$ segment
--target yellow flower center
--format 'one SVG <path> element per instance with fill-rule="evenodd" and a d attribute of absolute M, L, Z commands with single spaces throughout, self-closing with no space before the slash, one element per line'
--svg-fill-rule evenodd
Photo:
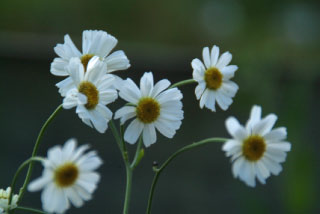
<path fill-rule="evenodd" d="M 160 105 L 155 99 L 148 97 L 144 97 L 146 98 L 141 98 L 136 108 L 136 111 L 137 117 L 141 122 L 146 123 L 151 123 L 155 121 L 159 116 L 160 114 Z"/>
<path fill-rule="evenodd" d="M 221 72 L 215 67 L 211 67 L 206 70 L 204 77 L 206 83 L 206 87 L 210 89 L 215 90 L 221 87 L 222 83 L 223 76 Z"/>
<path fill-rule="evenodd" d="M 88 63 L 90 60 L 94 55 L 95 54 L 85 54 L 87 55 L 83 55 L 81 58 L 81 63 L 82 63 L 84 67 L 84 71 L 86 71 Z"/>
<path fill-rule="evenodd" d="M 85 106 L 86 108 L 90 110 L 94 108 L 95 108 L 99 101 L 99 92 L 96 87 L 95 85 L 90 82 L 86 81 L 82 81 L 79 86 L 78 91 L 83 94 L 86 95 L 87 99 L 87 103 Z"/>
<path fill-rule="evenodd" d="M 62 188 L 68 187 L 74 184 L 77 179 L 79 175 L 79 170 L 77 166 L 73 163 L 72 162 L 68 162 L 57 168 L 54 173 L 54 180 L 57 185 L 58 186 Z"/>
<path fill-rule="evenodd" d="M 256 135 L 251 135 L 253 136 L 250 136 L 244 141 L 242 149 L 242 152 L 245 158 L 250 161 L 256 161 L 260 160 L 263 156 L 263 155 L 266 150 L 266 144 L 264 139 L 260 136 Z"/>

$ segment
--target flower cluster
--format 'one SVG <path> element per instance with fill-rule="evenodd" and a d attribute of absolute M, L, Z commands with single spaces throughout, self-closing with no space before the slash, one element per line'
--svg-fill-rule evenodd
<path fill-rule="evenodd" d="M 17 207 L 17 203 L 19 196 L 15 194 L 12 196 L 12 200 L 10 206 L 9 203 L 9 199 L 11 191 L 11 189 L 9 186 L 6 190 L 2 189 L 0 189 L 0 214 L 6 214 L 10 211 L 9 210 L 13 209 Z"/>
<path fill-rule="evenodd" d="M 82 52 L 78 51 L 68 34 L 64 38 L 64 44 L 58 44 L 54 49 L 58 57 L 53 60 L 50 71 L 54 75 L 66 78 L 56 84 L 63 99 L 61 107 L 65 109 L 74 109 L 83 123 L 101 133 L 105 133 L 110 126 L 120 150 L 126 166 L 127 180 L 127 188 L 131 188 L 131 182 L 132 172 L 143 156 L 145 148 L 149 147 L 157 141 L 157 132 L 168 138 L 173 138 L 180 127 L 184 118 L 183 105 L 182 101 L 183 95 L 178 86 L 191 83 L 197 83 L 195 90 L 195 96 L 199 103 L 201 110 L 204 106 L 215 113 L 217 104 L 223 111 L 227 110 L 231 104 L 239 88 L 237 84 L 231 80 L 239 68 L 235 65 L 229 65 L 232 59 L 231 53 L 225 51 L 220 57 L 220 50 L 218 46 L 214 45 L 211 50 L 207 47 L 203 48 L 202 55 L 203 61 L 197 58 L 192 60 L 192 79 L 182 81 L 172 85 L 169 80 L 163 79 L 155 83 L 152 72 L 145 72 L 141 78 L 139 86 L 130 78 L 122 79 L 111 72 L 128 69 L 131 65 L 125 53 L 121 50 L 111 53 L 117 43 L 117 39 L 106 32 L 94 30 L 84 30 L 82 37 Z M 27 189 L 32 192 L 42 190 L 41 198 L 43 210 L 50 213 L 65 213 L 71 206 L 80 207 L 87 201 L 91 199 L 101 177 L 96 170 L 101 166 L 102 161 L 95 151 L 86 152 L 90 146 L 84 145 L 77 147 L 77 141 L 72 138 L 62 146 L 55 146 L 48 150 L 47 158 L 31 157 L 28 174 L 32 171 L 31 161 L 40 160 L 44 168 L 41 177 L 34 180 L 28 185 Z M 278 175 L 282 169 L 280 164 L 286 160 L 286 152 L 291 150 L 291 144 L 285 141 L 287 134 L 285 127 L 272 129 L 278 117 L 273 113 L 261 119 L 261 107 L 254 105 L 249 119 L 246 125 L 242 126 L 234 117 L 229 117 L 226 121 L 226 128 L 233 139 L 223 139 L 224 144 L 222 150 L 226 152 L 226 156 L 231 158 L 233 175 L 252 187 L 256 186 L 256 177 L 263 185 L 271 174 Z M 5 213 L 12 209 L 17 208 L 18 196 L 14 194 L 9 204 L 10 189 L 0 191 L 0 213 Z M 215 138 L 211 138 L 184 147 L 173 154 L 160 168 L 154 167 L 157 176 L 174 157 L 184 151 L 211 141 L 222 141 Z M 131 163 L 125 143 L 134 144 L 139 141 L 134 157 Z M 125 105 L 113 113 L 109 104 L 115 102 L 119 97 L 126 101 Z M 124 214 L 128 213 L 130 195 L 126 195 Z M 147 212 L 149 214 L 154 186 L 152 186 Z M 112 120 L 119 120 L 120 126 L 120 132 L 115 126 Z M 36 151 L 43 133 L 41 130 L 34 151 Z M 27 175 L 25 183 L 29 183 Z M 124 127 L 127 121 L 128 125 Z"/>

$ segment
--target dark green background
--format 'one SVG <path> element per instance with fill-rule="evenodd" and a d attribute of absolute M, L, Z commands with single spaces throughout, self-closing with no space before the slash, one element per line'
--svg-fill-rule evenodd
<path fill-rule="evenodd" d="M 221 145 L 208 145 L 185 154 L 170 165 L 160 178 L 155 194 L 153 214 L 173 213 L 195 214 L 230 213 L 320 213 L 320 208 L 317 202 L 319 195 L 319 154 L 320 62 L 320 8 L 319 1 L 277 0 L 231 0 L 219 1 L 191 0 L 163 1 L 133 0 L 112 1 L 94 0 L 89 1 L 63 0 L 48 1 L 38 0 L 0 0 L 0 99 L 1 136 L 0 163 L 0 187 L 5 188 L 9 185 L 17 167 L 30 156 L 37 134 L 45 120 L 62 101 L 54 85 L 62 79 L 49 74 L 50 64 L 55 56 L 53 48 L 57 43 L 62 43 L 64 34 L 68 33 L 80 49 L 82 31 L 88 29 L 102 29 L 118 38 L 119 42 L 116 48 L 124 50 L 131 62 L 131 69 L 117 74 L 138 81 L 145 71 L 153 71 L 156 82 L 164 77 L 173 82 L 191 78 L 192 69 L 190 64 L 193 58 L 200 58 L 203 46 L 219 45 L 222 51 L 230 51 L 233 55 L 232 63 L 240 66 L 233 80 L 241 87 L 231 106 L 225 113 L 218 108 L 215 114 L 206 109 L 201 110 L 195 98 L 193 85 L 182 87 L 185 118 L 174 139 L 170 140 L 158 135 L 158 142 L 146 150 L 144 159 L 135 171 L 131 205 L 131 214 L 145 213 L 148 192 L 153 174 L 151 167 L 152 161 L 156 160 L 161 163 L 172 153 L 184 145 L 209 137 L 229 137 L 224 126 L 225 118 L 234 114 L 243 124 L 247 120 L 252 104 L 263 106 L 263 115 L 274 112 L 279 117 L 276 127 L 285 126 L 288 131 L 288 139 L 293 145 L 283 166 L 284 170 L 279 176 L 271 176 L 265 185 L 258 184 L 256 188 L 250 188 L 232 177 L 230 161 L 221 150 Z M 46 156 L 47 149 L 57 144 L 62 144 L 71 137 L 77 138 L 80 144 L 90 143 L 103 159 L 105 163 L 99 170 L 103 177 L 92 199 L 80 209 L 71 208 L 67 213 L 121 213 L 125 186 L 125 170 L 117 147 L 109 131 L 102 135 L 83 124 L 73 110 L 62 110 L 44 136 L 39 155 Z M 41 208 L 40 193 L 27 193 L 21 205 Z M 110 106 L 115 112 L 124 102 L 119 100 Z M 40 176 L 42 168 L 38 164 L 32 178 Z"/>

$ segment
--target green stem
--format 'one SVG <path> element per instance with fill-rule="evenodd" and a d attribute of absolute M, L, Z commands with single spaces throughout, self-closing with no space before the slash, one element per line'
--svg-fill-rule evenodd
<path fill-rule="evenodd" d="M 126 147 L 123 140 L 122 135 L 121 133 L 121 136 L 120 136 L 118 131 L 112 119 L 111 121 L 110 119 L 109 124 L 109 125 L 113 134 L 113 136 L 114 136 L 119 148 L 122 156 L 126 165 L 127 161 L 128 163 L 128 154 L 126 148 Z M 122 128 L 120 128 L 120 129 L 122 133 Z"/>
<path fill-rule="evenodd" d="M 131 167 L 129 161 L 128 153 L 126 147 L 123 137 L 123 126 L 120 126 L 120 136 L 118 130 L 115 125 L 113 121 L 114 120 L 110 120 L 109 125 L 114 136 L 117 142 L 117 143 L 122 155 L 126 169 L 126 186 L 125 199 L 124 203 L 123 214 L 128 214 L 129 210 L 129 206 L 131 194 L 132 178 L 133 169 Z"/>
<path fill-rule="evenodd" d="M 22 210 L 30 212 L 32 212 L 40 214 L 48 214 L 46 212 L 36 209 L 27 207 L 23 207 L 19 206 L 14 209 L 16 210 Z"/>
<path fill-rule="evenodd" d="M 12 200 L 13 194 L 14 192 L 17 179 L 22 170 L 27 166 L 34 161 L 43 161 L 43 158 L 35 157 L 31 157 L 31 158 L 22 163 L 16 172 L 14 176 L 10 187 L 11 187 L 11 190 L 9 196 L 8 204 L 10 207 Z"/>
<path fill-rule="evenodd" d="M 132 179 L 132 177 L 133 171 L 128 162 L 127 161 L 126 168 L 126 187 L 125 198 L 124 205 L 123 214 L 128 214 L 129 212 L 129 207 L 131 195 Z"/>
<path fill-rule="evenodd" d="M 197 82 L 193 79 L 187 79 L 189 80 L 184 80 L 176 83 L 170 86 L 168 89 L 181 86 L 189 84 L 195 83 Z"/>
<path fill-rule="evenodd" d="M 142 138 L 142 136 L 141 136 L 138 143 L 136 150 L 135 156 L 132 162 L 130 167 L 131 167 L 132 170 L 136 169 L 135 168 L 139 163 L 143 155 L 143 149 L 141 149 L 143 141 Z"/>
<path fill-rule="evenodd" d="M 179 155 L 187 151 L 200 146 L 204 145 L 208 143 L 217 142 L 224 142 L 228 140 L 229 139 L 221 138 L 210 138 L 197 142 L 193 143 L 184 147 L 183 147 L 170 156 L 161 166 L 160 168 L 154 168 L 155 173 L 156 173 L 153 180 L 150 191 L 149 196 L 148 202 L 147 209 L 146 213 L 149 214 L 151 213 L 151 207 L 154 193 L 155 187 L 157 183 L 159 177 L 162 171 L 167 167 L 169 163 L 173 160 Z"/>
<path fill-rule="evenodd" d="M 41 129 L 38 135 L 31 157 L 35 157 L 37 153 L 42 137 L 49 124 L 50 124 L 60 110 L 62 109 L 62 105 L 59 105 L 55 110 L 50 116 L 44 124 Z M 31 162 L 29 166 L 25 180 L 23 185 L 20 191 L 18 201 L 19 202 L 22 198 L 24 194 L 28 183 L 29 183 L 31 176 L 31 175 L 33 168 L 33 163 Z"/>

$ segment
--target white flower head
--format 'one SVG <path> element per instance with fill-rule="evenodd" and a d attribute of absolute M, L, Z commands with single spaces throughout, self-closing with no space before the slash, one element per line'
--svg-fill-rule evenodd
<path fill-rule="evenodd" d="M 193 59 L 191 64 L 193 69 L 193 79 L 198 82 L 198 84 L 195 90 L 196 97 L 199 101 L 200 98 L 200 108 L 206 107 L 212 111 L 216 111 L 215 106 L 216 101 L 221 108 L 226 111 L 233 101 L 232 99 L 235 95 L 238 89 L 238 85 L 230 80 L 234 75 L 235 71 L 239 68 L 235 65 L 228 65 L 232 59 L 232 55 L 228 52 L 223 53 L 219 58 L 219 47 L 214 45 L 212 49 L 210 55 L 208 47 L 203 48 L 203 58 L 204 64 L 198 59 Z"/>
<path fill-rule="evenodd" d="M 63 213 L 70 208 L 70 202 L 76 207 L 81 207 L 85 201 L 90 200 L 100 178 L 100 176 L 95 170 L 102 164 L 102 160 L 97 155 L 95 151 L 85 152 L 89 147 L 88 145 L 83 145 L 77 148 L 77 142 L 75 139 L 71 139 L 66 142 L 64 146 L 56 146 L 48 150 L 48 157 L 42 162 L 44 169 L 41 177 L 31 182 L 28 186 L 28 190 L 32 192 L 43 189 L 41 196 L 42 205 L 44 210 L 51 213 Z"/>
<path fill-rule="evenodd" d="M 116 38 L 104 31 L 99 30 L 84 30 L 82 36 L 82 53 L 78 50 L 72 41 L 69 35 L 65 35 L 64 40 L 64 44 L 57 44 L 54 50 L 59 57 L 55 58 L 51 65 L 51 69 L 50 70 L 53 75 L 61 76 L 69 76 L 69 72 L 65 69 L 68 65 L 70 60 L 75 57 L 79 58 L 85 69 L 86 70 L 88 63 L 92 57 L 97 56 L 101 60 L 106 62 L 108 66 L 108 70 L 104 71 L 109 73 L 115 71 L 120 70 L 124 70 L 130 67 L 130 63 L 126 55 L 122 50 L 116 51 L 111 54 L 110 53 L 117 43 L 118 42 Z M 69 77 L 64 80 L 58 83 L 57 86 L 59 88 L 59 92 L 65 95 L 71 87 L 71 81 L 70 77 Z"/>
<path fill-rule="evenodd" d="M 104 73 L 106 67 L 106 63 L 99 60 L 95 55 L 88 63 L 87 71 L 85 72 L 79 58 L 74 58 L 70 59 L 70 62 L 66 69 L 69 72 L 71 81 L 71 86 L 63 101 L 63 107 L 66 109 L 76 107 L 76 112 L 85 124 L 96 129 L 99 133 L 104 133 L 107 129 L 109 120 L 112 118 L 112 113 L 106 105 L 114 101 L 118 97 L 117 92 L 113 87 L 114 76 Z"/>
<path fill-rule="evenodd" d="M 280 163 L 284 162 L 286 158 L 286 152 L 291 151 L 291 144 L 285 141 L 287 135 L 286 128 L 283 127 L 272 129 L 277 119 L 276 114 L 270 114 L 263 118 L 261 118 L 261 106 L 253 106 L 250 117 L 245 127 L 244 127 L 233 117 L 229 117 L 226 121 L 226 127 L 229 133 L 234 138 L 229 140 L 223 145 L 222 149 L 226 152 L 226 156 L 231 156 L 231 161 L 233 162 L 232 171 L 235 178 L 238 177 L 249 186 L 255 187 L 255 177 L 263 184 L 265 184 L 265 180 L 272 174 L 277 175 L 282 171 L 282 167 Z"/>
<path fill-rule="evenodd" d="M 7 214 L 9 210 L 13 209 L 17 207 L 17 203 L 19 196 L 16 194 L 15 193 L 12 197 L 11 205 L 9 207 L 8 204 L 9 198 L 11 190 L 11 189 L 9 186 L 6 190 L 2 189 L 0 189 L 0 214 Z"/>
<path fill-rule="evenodd" d="M 124 140 L 131 144 L 134 144 L 142 133 L 144 145 L 147 147 L 156 142 L 156 129 L 163 135 L 169 138 L 172 138 L 180 127 L 183 118 L 182 101 L 181 103 L 182 93 L 176 88 L 166 89 L 170 86 L 170 82 L 166 79 L 159 81 L 154 86 L 153 74 L 150 72 L 146 72 L 142 77 L 140 81 L 140 90 L 133 81 L 129 78 L 123 82 L 119 93 L 120 97 L 134 105 L 132 106 L 125 106 L 119 109 L 115 114 L 115 119 L 121 118 L 120 120 L 122 125 L 127 120 L 136 117 L 129 125 L 124 134 Z"/>

